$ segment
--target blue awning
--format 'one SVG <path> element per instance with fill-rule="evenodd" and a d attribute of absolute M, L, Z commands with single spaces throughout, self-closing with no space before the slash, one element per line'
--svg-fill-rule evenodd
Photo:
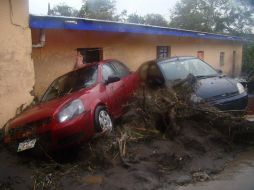
<path fill-rule="evenodd" d="M 97 20 L 91 19 L 77 18 L 71 17 L 49 16 L 40 16 L 30 15 L 30 28 L 35 29 L 61 29 L 74 30 L 95 31 L 108 32 L 131 33 L 139 34 L 158 35 L 180 37 L 187 37 L 205 39 L 207 39 L 233 41 L 244 42 L 243 38 L 235 36 L 222 35 L 218 34 L 202 32 L 186 30 L 172 28 L 152 26 L 148 25 L 135 24 L 123 23 L 108 21 Z"/>

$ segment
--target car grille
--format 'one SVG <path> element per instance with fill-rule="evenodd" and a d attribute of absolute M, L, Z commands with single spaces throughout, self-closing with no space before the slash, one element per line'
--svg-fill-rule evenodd
<path fill-rule="evenodd" d="M 235 96 L 239 94 L 239 92 L 237 91 L 235 92 L 227 93 L 211 97 L 206 99 L 207 102 L 211 102 L 227 98 Z"/>
<path fill-rule="evenodd" d="M 31 121 L 33 122 L 26 123 L 22 125 L 16 126 L 15 128 L 11 128 L 9 131 L 10 136 L 16 135 L 17 134 L 26 132 L 31 131 L 36 132 L 36 129 L 43 126 L 47 125 L 51 122 L 51 118 L 49 117 L 35 121 Z"/>
<path fill-rule="evenodd" d="M 237 113 L 235 114 L 242 113 L 245 111 L 245 110 L 248 103 L 248 98 L 246 95 L 245 97 L 239 98 L 231 101 L 227 101 L 219 104 L 216 104 L 216 108 L 217 106 L 220 110 L 225 111 L 231 111 L 233 113 Z"/>
<path fill-rule="evenodd" d="M 79 142 L 84 137 L 84 133 L 80 132 L 79 132 L 77 133 L 76 133 L 67 137 L 63 138 L 58 141 L 58 143 L 60 146 L 71 145 L 72 143 Z"/>

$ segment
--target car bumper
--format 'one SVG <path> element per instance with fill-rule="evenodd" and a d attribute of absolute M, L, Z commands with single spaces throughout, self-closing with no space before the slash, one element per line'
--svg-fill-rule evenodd
<path fill-rule="evenodd" d="M 17 149 L 19 143 L 29 139 L 37 138 L 36 146 L 48 150 L 55 150 L 69 147 L 80 143 L 89 139 L 93 136 L 94 132 L 93 125 L 93 121 L 90 116 L 90 112 L 87 112 L 82 115 L 78 116 L 71 120 L 63 123 L 53 122 L 46 126 L 40 127 L 33 133 L 27 132 L 29 131 L 24 131 L 23 134 L 16 135 L 4 137 L 4 142 L 12 146 L 12 148 Z"/>
<path fill-rule="evenodd" d="M 93 124 L 89 114 L 87 111 L 87 113 L 72 120 L 61 124 L 58 123 L 51 127 L 51 142 L 50 149 L 54 149 L 65 148 L 79 143 L 83 141 L 88 140 L 92 136 L 94 132 L 93 128 Z"/>
<path fill-rule="evenodd" d="M 244 113 L 246 110 L 248 102 L 248 97 L 247 93 L 243 93 L 236 96 L 231 97 L 218 100 L 214 101 L 215 102 L 210 102 L 211 104 L 215 106 L 219 109 L 223 111 L 228 111 L 234 113 Z"/>

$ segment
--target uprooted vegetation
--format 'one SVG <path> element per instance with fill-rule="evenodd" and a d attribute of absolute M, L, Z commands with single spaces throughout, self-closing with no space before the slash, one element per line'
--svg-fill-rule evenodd
<path fill-rule="evenodd" d="M 144 86 L 136 93 L 131 103 L 125 107 L 127 112 L 117 124 L 115 130 L 110 136 L 94 139 L 80 148 L 78 151 L 60 153 L 60 155 L 50 155 L 44 152 L 47 159 L 34 161 L 24 164 L 31 170 L 32 182 L 30 185 L 33 189 L 73 189 L 77 188 L 98 189 L 174 189 L 175 185 L 181 185 L 192 182 L 209 180 L 215 174 L 223 169 L 227 161 L 231 160 L 238 150 L 237 146 L 233 143 L 236 135 L 248 132 L 250 127 L 241 116 L 235 116 L 221 111 L 203 102 L 193 103 L 194 79 L 190 77 L 185 80 L 173 84 L 169 84 L 167 88 L 161 88 L 149 89 Z M 2 184 L 0 179 L 0 185 L 10 185 L 8 181 Z M 25 160 L 31 160 L 31 157 L 26 157 Z M 12 177 L 7 179 L 11 181 Z"/>
<path fill-rule="evenodd" d="M 128 106 L 131 123 L 127 113 L 127 117 L 125 120 L 128 125 L 140 125 L 142 122 L 146 128 L 155 128 L 172 140 L 183 134 L 181 132 L 186 122 L 196 122 L 198 130 L 203 131 L 208 129 L 206 128 L 215 129 L 228 137 L 233 137 L 234 133 L 239 126 L 245 123 L 243 115 L 234 115 L 227 112 L 221 111 L 201 100 L 194 94 L 195 90 L 199 84 L 198 83 L 193 76 L 189 75 L 186 79 L 173 83 L 167 84 L 167 88 L 156 88 L 152 89 L 145 86 L 137 92 L 134 101 Z"/>

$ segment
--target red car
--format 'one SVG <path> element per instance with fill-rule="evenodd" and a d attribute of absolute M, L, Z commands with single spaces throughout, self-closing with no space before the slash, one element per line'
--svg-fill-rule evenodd
<path fill-rule="evenodd" d="M 105 131 L 111 131 L 113 127 L 113 120 L 121 116 L 123 112 L 122 106 L 128 101 L 134 91 L 138 86 L 139 77 L 136 73 L 130 72 L 126 66 L 117 60 L 107 60 L 97 63 L 89 64 L 82 68 L 68 73 L 54 80 L 43 96 L 39 104 L 25 111 L 7 123 L 4 129 L 4 143 L 16 145 L 17 151 L 21 151 L 32 148 L 36 145 L 42 145 L 52 150 L 72 145 L 89 139 L 96 134 Z"/>

